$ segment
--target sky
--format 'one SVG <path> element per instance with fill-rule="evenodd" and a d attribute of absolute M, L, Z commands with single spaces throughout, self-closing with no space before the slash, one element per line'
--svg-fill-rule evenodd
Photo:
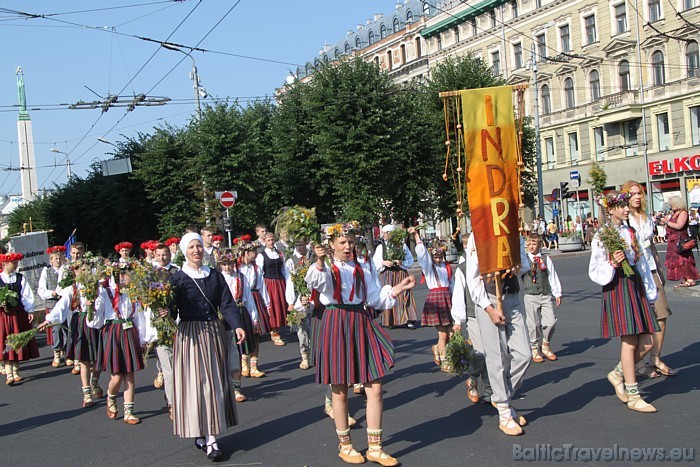
<path fill-rule="evenodd" d="M 273 96 L 292 70 L 317 56 L 324 43 L 334 44 L 344 38 L 346 32 L 376 14 L 392 12 L 396 0 L 122 0 L 106 2 L 67 0 L 60 1 L 4 0 L 0 8 L 0 41 L 3 45 L 0 63 L 0 194 L 20 194 L 19 171 L 6 169 L 19 166 L 17 126 L 18 102 L 15 70 L 19 67 L 23 69 L 28 107 L 32 121 L 37 177 L 40 188 L 50 189 L 67 181 L 66 158 L 70 159 L 73 175 L 85 176 L 95 161 L 111 158 L 114 146 L 98 141 L 98 137 L 116 143 L 163 125 L 184 126 L 196 113 L 191 77 L 192 60 L 184 54 L 162 48 L 158 44 L 134 36 L 202 48 L 210 52 L 193 52 L 201 84 L 212 98 L 238 98 L 242 104 L 255 97 Z M 108 95 L 119 95 L 121 103 L 138 94 L 172 100 L 163 106 L 138 106 L 128 113 L 125 107 L 111 107 L 106 113 L 99 109 L 67 109 L 70 104 L 103 100 Z M 52 147 L 66 154 L 51 152 Z M 212 103 L 211 97 L 201 103 Z"/>

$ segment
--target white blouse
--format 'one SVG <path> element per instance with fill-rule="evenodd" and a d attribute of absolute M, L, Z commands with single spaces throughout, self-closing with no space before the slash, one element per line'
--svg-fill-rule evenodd
<path fill-rule="evenodd" d="M 74 313 L 82 312 L 87 310 L 86 300 L 81 295 L 79 298 L 77 310 L 71 310 L 71 305 L 75 293 L 81 294 L 79 293 L 83 285 L 77 284 L 75 289 L 73 286 L 64 288 L 61 292 L 60 298 L 52 310 L 46 315 L 45 320 L 51 323 L 57 323 L 70 322 Z"/>
<path fill-rule="evenodd" d="M 629 218 L 629 225 L 635 230 L 639 245 L 644 253 L 644 256 L 651 270 L 656 270 L 658 266 L 657 266 L 652 253 L 651 248 L 655 234 L 655 227 L 653 221 L 650 217 L 643 215 L 641 224 L 638 224 L 637 218 L 630 213 Z"/>
<path fill-rule="evenodd" d="M 454 277 L 448 276 L 447 268 L 451 267 L 446 261 L 436 265 L 433 269 L 434 262 L 432 257 L 423 243 L 421 242 L 416 245 L 416 252 L 418 260 L 424 275 L 426 283 L 429 289 L 432 289 L 440 287 L 449 287 L 451 292 L 454 286 Z M 436 278 L 435 272 L 437 272 L 437 276 Z"/>
<path fill-rule="evenodd" d="M 31 314 L 34 312 L 34 295 L 28 283 L 26 276 L 22 275 L 22 280 L 20 294 L 20 299 L 26 313 Z M 13 284 L 17 281 L 17 274 L 15 273 L 8 274 L 5 270 L 0 273 L 2 280 L 6 285 Z"/>
<path fill-rule="evenodd" d="M 242 289 L 241 299 L 253 322 L 258 322 L 258 312 L 249 286 L 245 275 L 239 272 L 240 278 L 240 285 Z M 236 275 L 230 275 L 222 271 L 225 280 L 234 298 L 237 296 L 239 284 Z"/>
<path fill-rule="evenodd" d="M 256 287 L 262 297 L 266 307 L 270 307 L 269 295 L 266 288 L 262 273 L 262 268 L 257 267 L 257 265 L 253 263 L 248 265 L 242 264 L 240 266 L 240 271 L 243 275 L 251 292 L 251 297 L 253 288 Z M 261 311 L 254 307 L 259 312 Z"/>
<path fill-rule="evenodd" d="M 133 303 L 126 293 L 120 293 L 118 303 L 119 316 L 115 311 L 110 296 L 105 288 L 101 286 L 99 288 L 99 294 L 94 303 L 95 313 L 93 320 L 87 322 L 87 325 L 92 328 L 99 329 L 103 327 L 108 320 L 124 319 L 131 318 L 134 326 L 138 332 L 141 345 L 147 344 L 149 339 L 149 334 L 146 324 L 146 319 L 142 308 L 139 303 Z M 110 285 L 110 291 L 113 297 L 115 291 Z"/>

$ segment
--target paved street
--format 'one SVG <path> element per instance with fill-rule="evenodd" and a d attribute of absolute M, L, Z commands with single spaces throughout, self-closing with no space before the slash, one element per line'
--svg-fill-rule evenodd
<path fill-rule="evenodd" d="M 697 297 L 684 297 L 667 287 L 673 315 L 669 320 L 664 360 L 681 373 L 676 377 L 641 381 L 643 395 L 659 409 L 658 414 L 641 414 L 630 411 L 617 400 L 605 376 L 618 360 L 620 341 L 599 339 L 600 289 L 587 278 L 588 255 L 554 258 L 565 290 L 553 347 L 560 360 L 531 365 L 514 406 L 530 421 L 523 436 L 512 439 L 498 431 L 496 410 L 486 405 L 473 405 L 466 399 L 464 380 L 441 373 L 432 362 L 430 347 L 436 337 L 433 329 L 391 329 L 397 353 L 396 366 L 385 382 L 385 448 L 406 466 L 467 465 L 486 466 L 519 465 L 513 459 L 514 442 L 527 449 L 546 442 L 556 448 L 568 443 L 589 448 L 623 447 L 700 448 L 696 428 L 700 413 L 696 391 L 700 377 L 700 353 Z M 195 451 L 192 441 L 175 438 L 163 404 L 163 392 L 152 387 L 156 360 L 152 359 L 148 368 L 137 374 L 136 414 L 143 419 L 139 426 L 127 426 L 122 420 L 122 398 L 118 400 L 120 415 L 116 421 L 106 419 L 104 398 L 91 409 L 82 409 L 79 378 L 70 374 L 66 368 L 54 369 L 50 366 L 50 349 L 43 347 L 42 358 L 22 365 L 25 382 L 18 387 L 0 387 L 0 451 L 3 465 L 27 465 L 41 462 L 56 465 L 202 465 L 210 463 L 201 452 Z M 244 379 L 244 391 L 251 400 L 238 406 L 241 423 L 219 441 L 227 457 L 225 465 L 309 466 L 344 466 L 337 456 L 337 440 L 332 422 L 322 413 L 323 387 L 313 384 L 313 371 L 299 370 L 296 337 L 286 336 L 292 343 L 280 348 L 264 341 L 259 365 L 268 374 L 264 379 Z M 350 406 L 360 428 L 352 430 L 357 449 L 366 450 L 364 399 L 352 395 Z M 421 305 L 427 292 L 423 285 L 415 291 Z M 587 465 L 609 465 L 595 460 Z"/>

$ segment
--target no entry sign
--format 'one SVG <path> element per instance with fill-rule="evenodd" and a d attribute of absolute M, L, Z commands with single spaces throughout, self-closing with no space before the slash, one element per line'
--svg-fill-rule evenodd
<path fill-rule="evenodd" d="M 232 192 L 226 191 L 225 191 L 221 194 L 220 201 L 221 205 L 225 208 L 230 208 L 234 206 L 235 202 L 235 196 Z"/>

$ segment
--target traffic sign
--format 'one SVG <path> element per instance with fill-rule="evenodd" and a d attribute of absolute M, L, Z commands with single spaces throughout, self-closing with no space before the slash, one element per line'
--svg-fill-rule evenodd
<path fill-rule="evenodd" d="M 579 188 L 580 186 L 580 179 L 572 179 L 572 187 L 575 188 Z"/>
<path fill-rule="evenodd" d="M 559 216 L 560 212 L 559 209 L 553 209 L 553 216 L 555 217 Z"/>
<path fill-rule="evenodd" d="M 579 171 L 575 170 L 576 171 L 570 171 L 570 179 L 573 180 L 580 180 L 580 175 Z"/>
<path fill-rule="evenodd" d="M 558 188 L 554 188 L 551 194 L 551 196 L 553 200 L 557 200 L 559 197 L 560 196 L 560 192 Z"/>
<path fill-rule="evenodd" d="M 230 208 L 234 206 L 236 198 L 233 192 L 225 191 L 221 194 L 220 201 L 221 205 L 225 208 Z"/>

